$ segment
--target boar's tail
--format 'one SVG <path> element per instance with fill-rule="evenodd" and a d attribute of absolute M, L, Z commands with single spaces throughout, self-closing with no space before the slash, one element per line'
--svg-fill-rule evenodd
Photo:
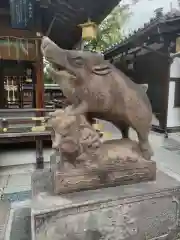
<path fill-rule="evenodd" d="M 159 125 L 159 121 L 155 115 L 156 114 L 152 114 L 152 118 L 151 125 L 157 125 L 158 126 Z"/>
<path fill-rule="evenodd" d="M 140 84 L 144 91 L 147 92 L 148 88 L 148 84 Z"/>

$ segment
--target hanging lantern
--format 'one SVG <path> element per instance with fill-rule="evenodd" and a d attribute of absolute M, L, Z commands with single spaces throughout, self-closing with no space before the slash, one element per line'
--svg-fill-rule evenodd
<path fill-rule="evenodd" d="M 82 29 L 82 39 L 85 40 L 91 40 L 96 38 L 97 34 L 97 27 L 96 23 L 92 22 L 89 19 L 88 22 L 79 25 Z"/>
<path fill-rule="evenodd" d="M 176 53 L 179 52 L 180 52 L 180 37 L 177 37 L 176 40 Z"/>

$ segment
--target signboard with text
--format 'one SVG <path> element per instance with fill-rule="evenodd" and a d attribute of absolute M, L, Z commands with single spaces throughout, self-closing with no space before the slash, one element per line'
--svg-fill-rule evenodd
<path fill-rule="evenodd" d="M 21 29 L 25 29 L 23 30 L 29 29 L 33 27 L 34 20 L 34 16 L 35 0 L 10 0 L 10 6 L 11 24 L 12 28 Z"/>

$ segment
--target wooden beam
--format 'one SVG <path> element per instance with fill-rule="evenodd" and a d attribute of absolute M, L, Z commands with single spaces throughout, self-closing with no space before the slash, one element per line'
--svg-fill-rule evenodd
<path fill-rule="evenodd" d="M 163 43 L 153 43 L 153 44 L 146 46 L 147 45 L 142 46 L 141 50 L 138 52 L 137 51 L 137 56 L 142 55 L 144 55 L 148 53 L 153 52 L 163 57 L 167 57 L 168 59 L 169 55 L 167 54 L 165 54 L 160 51 L 157 50 L 161 49 L 164 45 Z"/>
<path fill-rule="evenodd" d="M 9 10 L 4 8 L 0 8 L 0 16 L 3 16 L 1 15 L 5 16 L 9 16 L 10 14 Z"/>
<path fill-rule="evenodd" d="M 180 19 L 176 20 L 173 21 L 175 22 L 167 23 L 162 23 L 160 27 L 160 32 L 163 33 L 168 33 L 179 32 Z"/>

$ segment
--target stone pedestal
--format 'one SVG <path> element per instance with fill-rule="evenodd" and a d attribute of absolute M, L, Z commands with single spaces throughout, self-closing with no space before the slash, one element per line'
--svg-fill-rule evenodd
<path fill-rule="evenodd" d="M 87 166 L 84 164 L 88 163 L 88 158 L 81 157 L 85 159 L 82 164 L 73 165 L 68 162 L 62 162 L 63 157 L 61 156 L 59 152 L 55 152 L 51 157 L 50 163 L 51 175 L 52 190 L 56 195 L 79 191 L 97 189 L 122 185 L 132 184 L 141 182 L 152 181 L 156 180 L 156 162 L 149 160 L 148 161 L 143 158 L 137 142 L 127 139 L 121 140 L 115 140 L 107 141 L 103 144 L 99 150 L 98 155 L 94 154 L 95 157 L 93 161 L 89 161 L 89 165 Z M 49 185 L 46 177 L 44 180 Z"/>
<path fill-rule="evenodd" d="M 58 171 L 53 172 L 53 189 L 54 193 L 58 194 L 63 194 L 78 191 L 97 189 L 122 185 L 132 184 L 141 182 L 152 181 L 156 179 L 156 163 L 152 161 L 143 161 L 139 164 L 131 162 L 131 165 L 124 166 L 124 165 L 120 166 L 115 164 L 109 164 L 106 168 L 102 169 L 92 169 L 88 170 L 80 169 L 72 169 L 68 172 Z"/>
<path fill-rule="evenodd" d="M 173 195 L 178 200 L 180 193 L 179 183 L 162 172 L 157 172 L 157 180 L 153 182 L 149 182 L 101 189 L 88 191 L 76 192 L 59 196 L 54 196 L 46 191 L 47 190 L 42 184 L 38 184 L 37 189 L 34 185 L 34 193 L 37 193 L 33 197 L 32 204 L 31 219 L 33 240 L 69 240 L 73 239 L 82 240 L 111 239 L 113 240 L 128 239 L 138 240 L 151 239 L 168 233 L 169 227 L 174 226 L 178 228 L 178 218 L 177 205 L 179 208 L 179 203 L 174 201 Z"/>

